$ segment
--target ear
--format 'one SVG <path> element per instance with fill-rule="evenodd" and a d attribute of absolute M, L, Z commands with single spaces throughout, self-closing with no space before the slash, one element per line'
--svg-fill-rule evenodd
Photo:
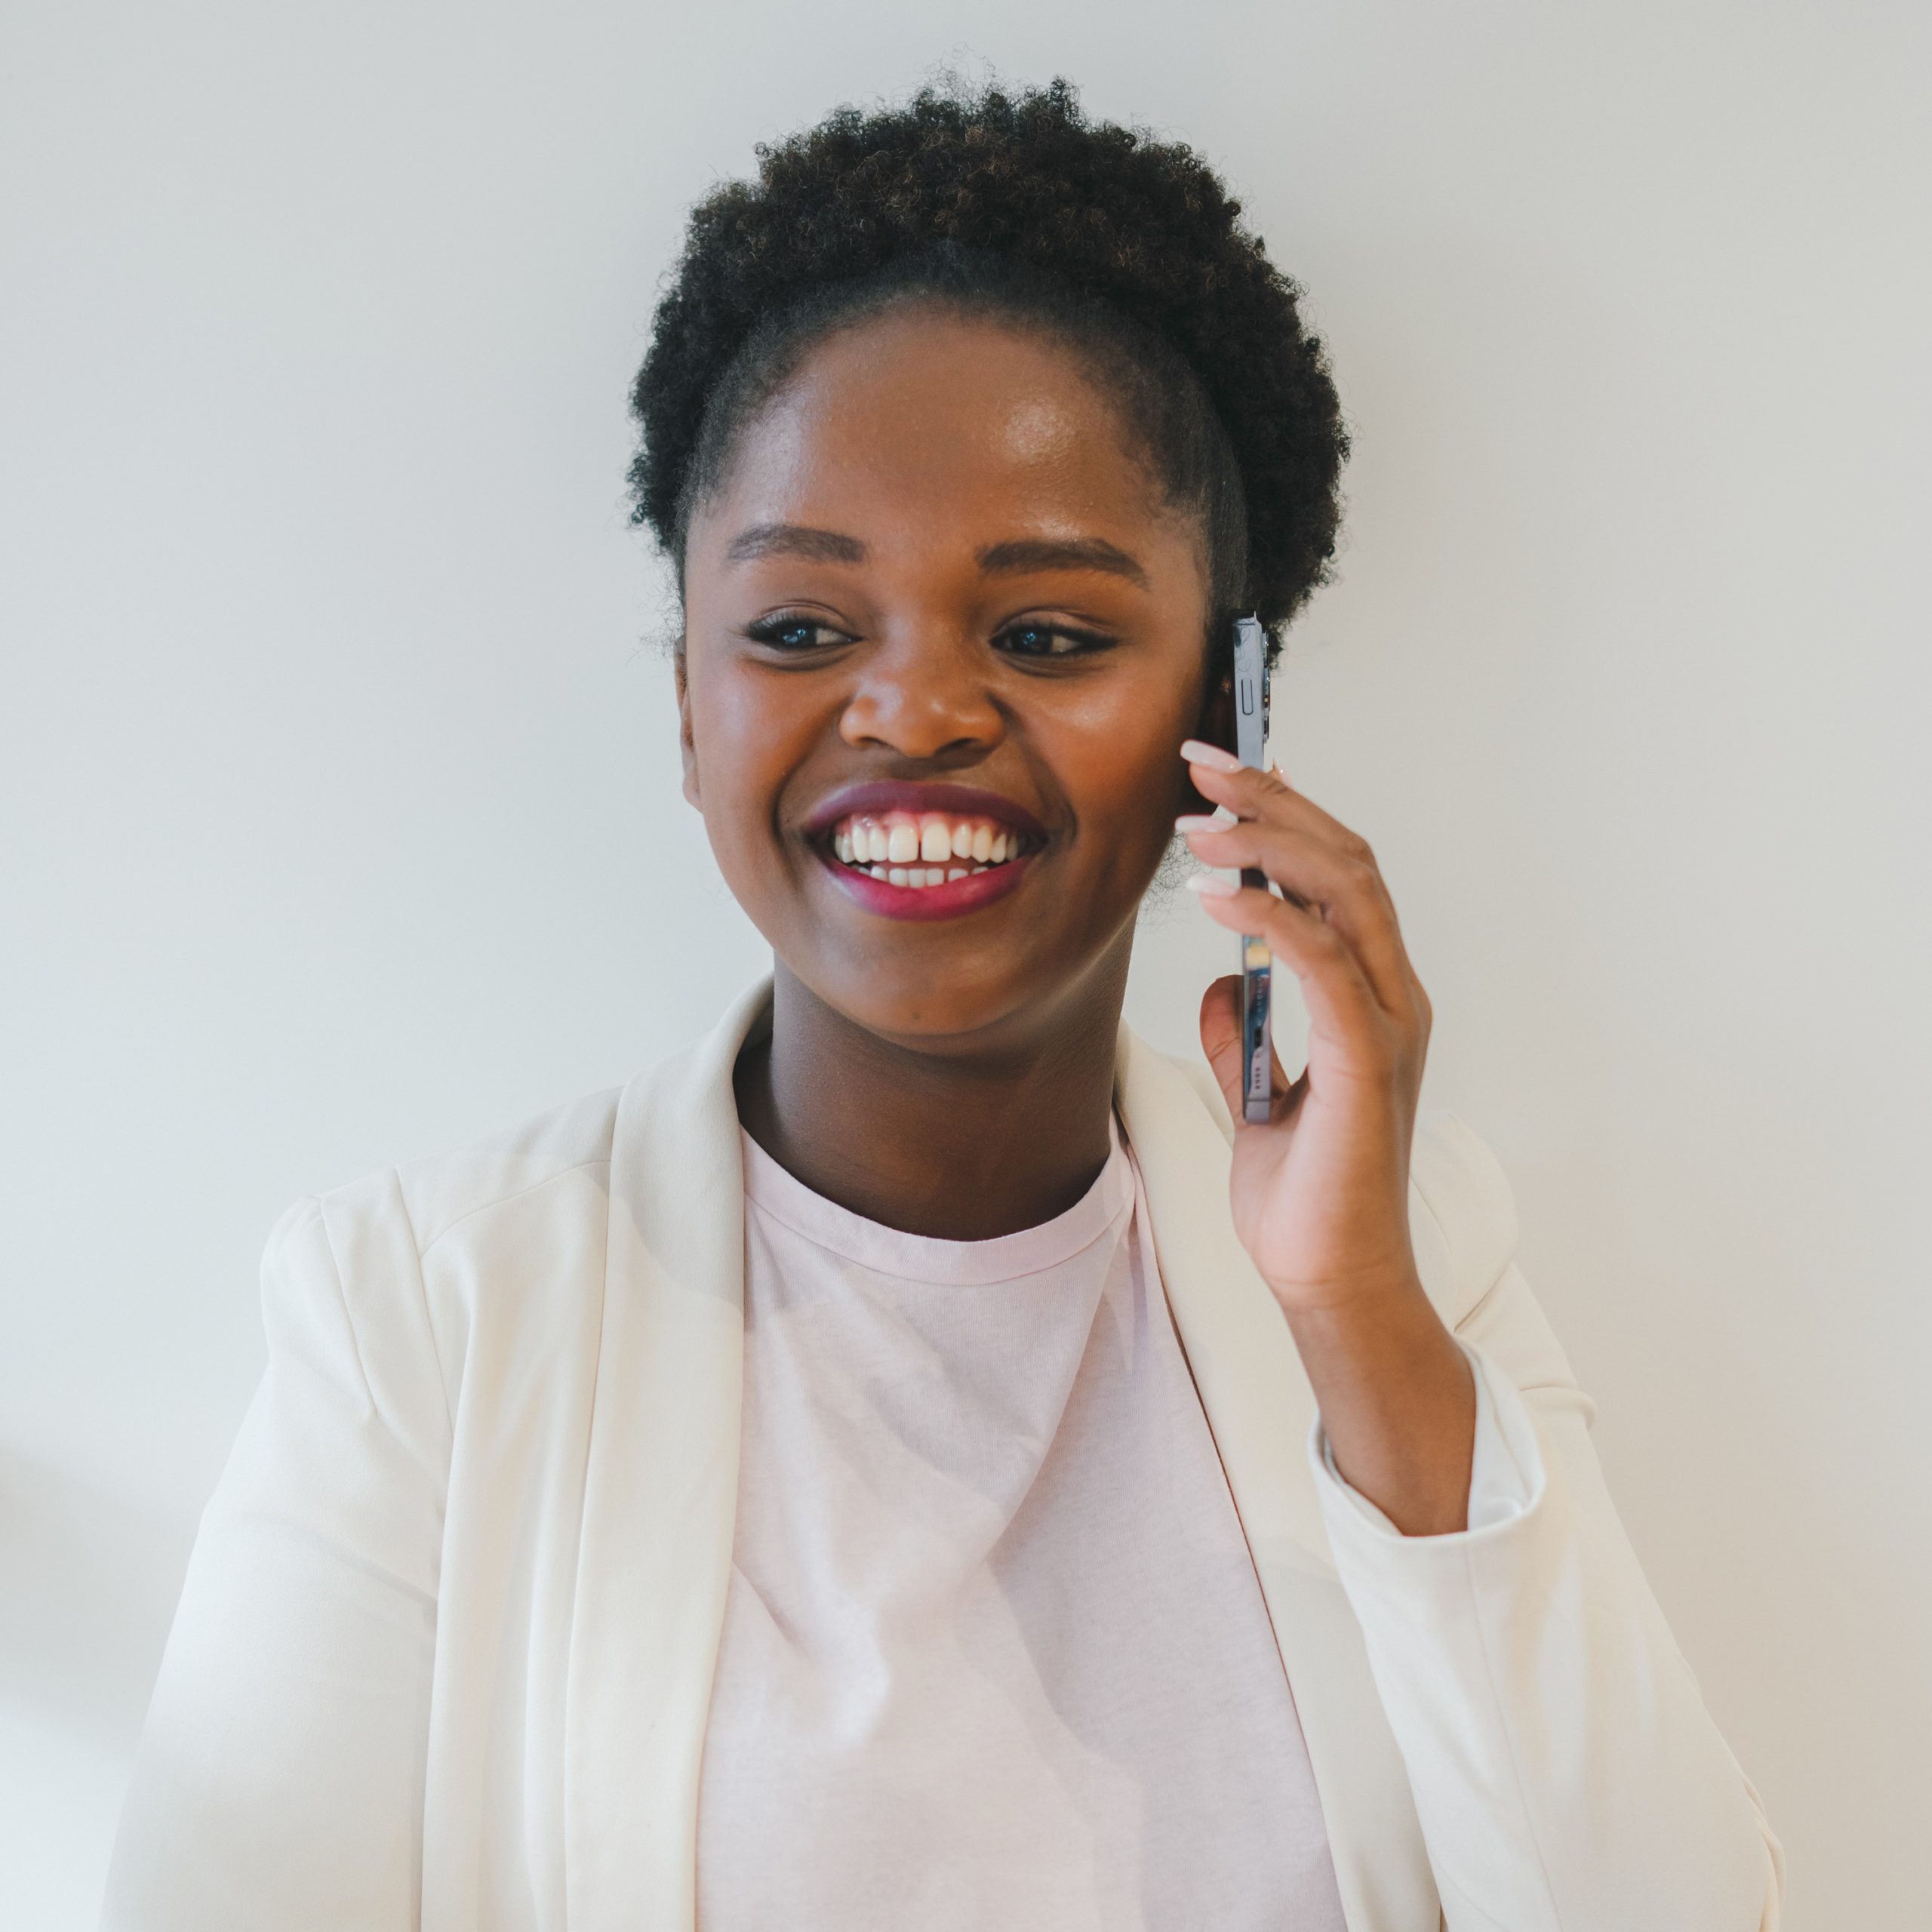
<path fill-rule="evenodd" d="M 679 739 L 682 768 L 682 792 L 687 801 L 702 811 L 696 749 L 693 734 L 691 701 L 683 638 L 680 638 L 676 646 L 674 661 L 675 689 L 679 718 Z"/>
<path fill-rule="evenodd" d="M 1208 674 L 1204 680 L 1201 709 L 1192 735 L 1204 743 L 1233 749 L 1235 743 L 1235 717 L 1234 705 L 1232 666 L 1229 654 L 1224 649 L 1217 649 L 1210 654 Z M 1181 810 L 1191 814 L 1211 815 L 1216 807 L 1198 792 L 1183 767 Z"/>

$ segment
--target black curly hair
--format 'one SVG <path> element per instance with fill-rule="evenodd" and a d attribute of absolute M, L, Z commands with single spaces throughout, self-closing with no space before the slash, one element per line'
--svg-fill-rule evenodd
<path fill-rule="evenodd" d="M 1338 478 L 1349 445 L 1324 352 L 1299 315 L 1297 287 L 1272 265 L 1220 180 L 1189 147 L 1084 116 L 1071 85 L 1057 78 L 1044 90 L 920 91 L 905 107 L 866 112 L 846 107 L 778 145 L 759 145 L 758 179 L 723 185 L 697 205 L 631 396 L 642 441 L 630 472 L 635 523 L 648 525 L 682 575 L 686 532 L 695 503 L 720 480 L 737 432 L 826 334 L 904 300 L 928 300 L 1038 327 L 1073 349 L 1110 390 L 1168 497 L 1201 516 L 1220 611 L 1254 610 L 1275 635 L 1326 575 L 1339 522 Z"/>

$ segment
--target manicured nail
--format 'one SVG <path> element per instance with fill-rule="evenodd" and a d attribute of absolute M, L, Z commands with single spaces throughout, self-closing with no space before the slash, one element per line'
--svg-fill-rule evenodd
<path fill-rule="evenodd" d="M 1174 822 L 1176 830 L 1183 834 L 1219 831 L 1238 821 L 1211 815 L 1188 814 L 1178 817 Z"/>
<path fill-rule="evenodd" d="M 1191 763 L 1204 765 L 1213 771 L 1224 773 L 1236 772 L 1242 768 L 1239 758 L 1222 748 L 1192 740 L 1184 742 L 1180 749 L 1182 756 Z"/>
<path fill-rule="evenodd" d="M 1189 888 L 1203 896 L 1217 897 L 1231 897 L 1241 889 L 1237 882 L 1212 872 L 1203 872 L 1190 875 L 1186 881 Z"/>

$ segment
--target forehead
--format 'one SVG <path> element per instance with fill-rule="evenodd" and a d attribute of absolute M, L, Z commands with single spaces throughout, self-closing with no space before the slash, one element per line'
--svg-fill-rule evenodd
<path fill-rule="evenodd" d="M 1022 325 L 914 308 L 843 328 L 814 347 L 780 388 L 740 430 L 719 487 L 694 517 L 689 554 L 694 558 L 749 524 L 789 521 L 842 531 L 862 521 L 868 542 L 973 550 L 988 540 L 1014 535 L 1097 536 L 1194 568 L 1200 538 L 1191 518 L 1175 516 L 1135 444 L 1119 408 L 1071 348 Z"/>

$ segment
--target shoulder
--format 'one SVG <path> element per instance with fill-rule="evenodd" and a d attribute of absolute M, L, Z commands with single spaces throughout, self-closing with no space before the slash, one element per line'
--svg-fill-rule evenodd
<path fill-rule="evenodd" d="M 373 1242 L 383 1249 L 405 1246 L 418 1259 L 472 1218 L 581 1176 L 597 1187 L 608 1168 L 620 1088 L 613 1088 L 562 1104 L 509 1130 L 451 1151 L 407 1161 L 297 1201 L 283 1213 L 269 1237 L 264 1262 L 271 1265 L 322 1243 L 345 1263 Z"/>
<path fill-rule="evenodd" d="M 533 1194 L 541 1194 L 575 1181 L 601 1192 L 602 1176 L 608 1171 L 620 1088 L 613 1087 L 556 1106 L 505 1133 L 451 1152 L 411 1161 L 396 1170 L 396 1183 L 420 1250 L 425 1253 L 464 1223 Z"/>
<path fill-rule="evenodd" d="M 620 1089 L 611 1088 L 558 1106 L 514 1128 L 445 1153 L 411 1160 L 296 1201 L 282 1214 L 266 1241 L 262 1269 L 263 1322 L 272 1357 L 326 1355 L 365 1383 L 404 1358 L 434 1361 L 460 1354 L 470 1323 L 451 1301 L 502 1300 L 498 1281 L 534 1281 L 546 1271 L 531 1266 L 529 1234 L 562 1254 L 600 1252 L 612 1131 Z M 580 1227 L 583 1241 L 547 1238 Z"/>
<path fill-rule="evenodd" d="M 1483 1139 L 1461 1117 L 1444 1109 L 1429 1109 L 1420 1114 L 1411 1152 L 1412 1233 L 1419 1244 L 1432 1232 L 1450 1257 L 1456 1306 L 1444 1311 L 1459 1321 L 1494 1286 L 1515 1257 L 1519 1221 L 1512 1190 L 1500 1161 Z"/>

